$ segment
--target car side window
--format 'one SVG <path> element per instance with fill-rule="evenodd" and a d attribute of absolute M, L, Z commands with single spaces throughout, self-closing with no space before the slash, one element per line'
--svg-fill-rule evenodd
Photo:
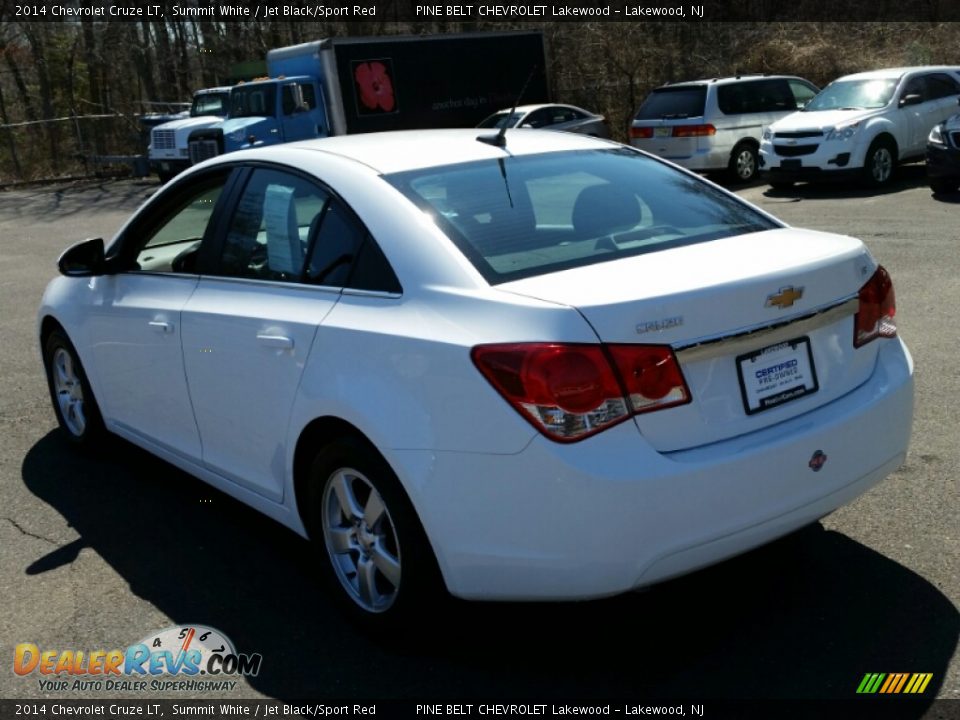
<path fill-rule="evenodd" d="M 329 193 L 300 177 L 272 169 L 256 168 L 250 177 L 234 211 L 216 270 L 216 275 L 278 281 L 300 281 L 303 275 L 310 239 L 315 227 L 315 222 L 322 214 L 329 200 Z"/>
<path fill-rule="evenodd" d="M 307 268 L 306 280 L 314 284 L 341 287 L 347 283 L 353 263 L 365 237 L 365 230 L 340 201 L 334 200 L 329 203 L 321 217 L 318 218 L 318 226 Z"/>
<path fill-rule="evenodd" d="M 788 80 L 790 91 L 792 92 L 795 102 L 796 108 L 803 108 L 817 93 L 816 89 L 805 83 L 797 80 Z"/>
<path fill-rule="evenodd" d="M 927 99 L 933 100 L 953 96 L 960 94 L 960 85 L 948 75 L 944 73 L 934 73 L 927 76 L 926 86 L 928 95 Z"/>
<path fill-rule="evenodd" d="M 554 123 L 553 112 L 552 108 L 542 108 L 533 112 L 524 120 L 523 125 L 529 125 L 534 128 L 541 128 L 550 125 Z"/>
<path fill-rule="evenodd" d="M 312 240 L 305 278 L 307 282 L 323 286 L 344 287 L 361 290 L 395 293 L 401 293 L 400 285 L 391 267 L 377 244 L 362 224 L 344 203 L 333 197 L 315 223 L 315 231 L 311 232 Z"/>
<path fill-rule="evenodd" d="M 215 207 L 229 176 L 229 170 L 206 175 L 184 185 L 179 183 L 168 191 L 167 199 L 157 208 L 148 212 L 144 219 L 139 219 L 125 231 L 125 237 L 133 240 L 129 244 L 125 241 L 121 253 L 128 261 L 121 263 L 130 269 L 146 272 L 176 272 L 195 273 L 201 245 L 205 237 L 211 242 L 208 232 Z"/>
<path fill-rule="evenodd" d="M 911 79 L 907 82 L 901 95 L 901 100 L 910 95 L 919 95 L 925 102 L 928 98 L 925 89 L 925 76 L 918 76 Z"/>

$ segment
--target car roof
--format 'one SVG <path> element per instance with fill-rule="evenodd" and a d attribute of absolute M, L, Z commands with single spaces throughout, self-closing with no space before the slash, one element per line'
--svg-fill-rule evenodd
<path fill-rule="evenodd" d="M 593 149 L 626 146 L 582 135 L 530 129 L 510 129 L 505 132 L 506 146 L 502 148 L 478 140 L 479 137 L 496 137 L 496 129 L 466 129 L 415 130 L 345 135 L 284 144 L 277 146 L 232 153 L 221 156 L 226 162 L 231 159 L 281 160 L 287 163 L 295 160 L 306 169 L 315 163 L 318 168 L 322 168 L 323 154 L 331 154 L 356 161 L 382 174 L 483 160 L 560 151 Z"/>
<path fill-rule="evenodd" d="M 668 88 L 702 85 L 706 84 L 713 85 L 723 85 L 747 81 L 771 79 L 790 79 L 805 80 L 798 76 L 790 75 L 745 73 L 741 75 L 723 77 L 705 78 L 694 80 L 668 83 L 664 85 L 658 86 L 657 90 Z"/>
<path fill-rule="evenodd" d="M 951 72 L 956 73 L 960 72 L 960 67 L 954 66 L 907 66 L 903 67 L 890 68 L 861 72 L 840 77 L 838 80 L 859 80 L 882 79 L 897 79 L 908 73 L 929 72 Z"/>

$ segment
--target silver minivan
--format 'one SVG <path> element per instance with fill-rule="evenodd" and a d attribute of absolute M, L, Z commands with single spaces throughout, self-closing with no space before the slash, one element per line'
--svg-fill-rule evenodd
<path fill-rule="evenodd" d="M 819 92 L 817 86 L 800 77 L 773 75 L 737 75 L 737 76 L 667 84 L 653 90 L 640 106 L 630 127 L 630 141 L 632 145 L 694 171 L 703 172 L 728 171 L 736 181 L 746 182 L 755 178 L 758 166 L 758 152 L 764 127 L 802 107 Z"/>

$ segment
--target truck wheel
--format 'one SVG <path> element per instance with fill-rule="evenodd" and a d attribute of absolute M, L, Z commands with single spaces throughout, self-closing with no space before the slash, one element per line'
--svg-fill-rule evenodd
<path fill-rule="evenodd" d="M 443 589 L 434 555 L 415 511 L 392 470 L 374 448 L 358 438 L 346 437 L 329 445 L 318 453 L 311 465 L 308 516 L 308 529 L 312 540 L 318 545 L 326 583 L 345 612 L 365 630 L 393 633 L 417 625 L 412 622 L 443 597 Z"/>
<path fill-rule="evenodd" d="M 751 182 L 756 176 L 758 168 L 758 149 L 752 142 L 740 142 L 732 151 L 728 166 L 728 170 L 735 181 L 743 183 Z"/>
<path fill-rule="evenodd" d="M 888 138 L 877 138 L 870 146 L 866 154 L 863 175 L 865 181 L 868 186 L 875 187 L 885 186 L 892 180 L 896 167 L 896 152 L 894 144 Z"/>
<path fill-rule="evenodd" d="M 69 440 L 81 448 L 94 448 L 103 443 L 107 433 L 96 401 L 84 370 L 74 347 L 64 332 L 58 329 L 51 332 L 44 343 L 44 363 L 52 402 L 59 426 Z"/>

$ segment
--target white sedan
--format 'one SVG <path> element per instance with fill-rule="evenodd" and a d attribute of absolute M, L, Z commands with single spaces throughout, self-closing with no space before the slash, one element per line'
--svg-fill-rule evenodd
<path fill-rule="evenodd" d="M 604 116 L 596 114 L 575 106 L 558 104 L 532 104 L 515 107 L 512 111 L 508 109 L 501 110 L 485 118 L 477 127 L 491 129 L 504 127 L 542 129 L 578 133 L 607 139 L 611 136 Z"/>
<path fill-rule="evenodd" d="M 400 622 L 446 591 L 467 599 L 573 599 L 617 594 L 721 561 L 813 522 L 879 483 L 904 461 L 912 424 L 913 361 L 896 333 L 894 290 L 889 276 L 857 239 L 791 228 L 701 178 L 632 148 L 576 135 L 531 131 L 449 130 L 346 136 L 228 154 L 194 167 L 150 199 L 109 242 L 88 240 L 66 251 L 39 309 L 38 334 L 58 422 L 77 445 L 95 445 L 111 433 L 124 437 L 317 542 L 325 575 L 349 612 L 373 625 Z"/>

